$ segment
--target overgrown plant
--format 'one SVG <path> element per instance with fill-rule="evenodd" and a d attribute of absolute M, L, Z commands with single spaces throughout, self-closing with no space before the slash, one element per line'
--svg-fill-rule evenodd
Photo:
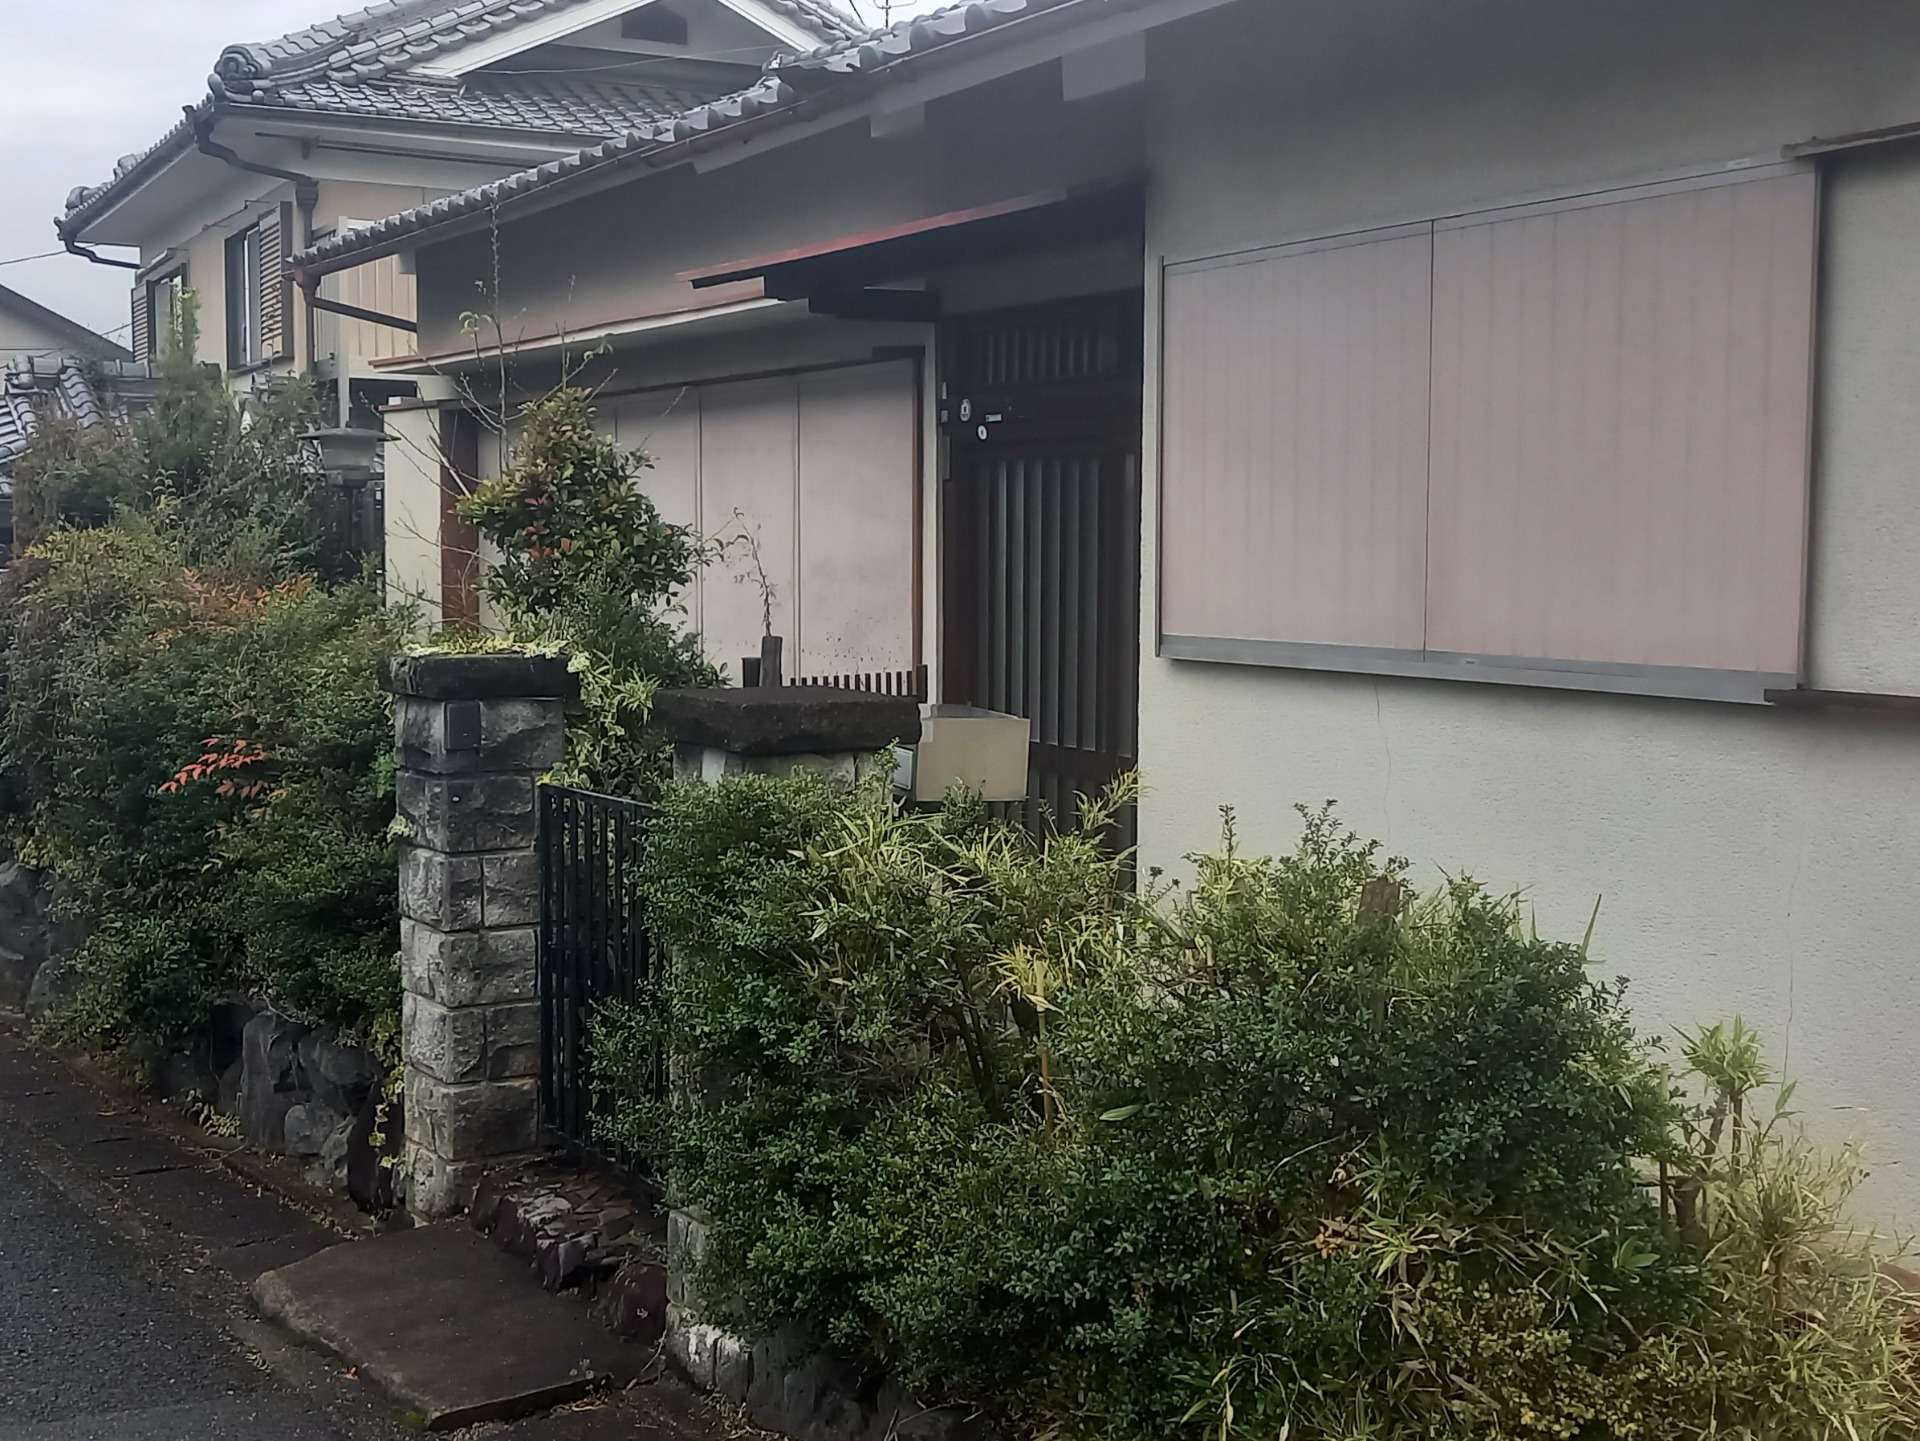
<path fill-rule="evenodd" d="M 1512 901 L 1463 880 L 1410 899 L 1403 866 L 1311 811 L 1298 852 L 1274 860 L 1243 855 L 1230 827 L 1189 888 L 1140 898 L 1096 834 L 1034 841 L 959 806 L 938 817 L 896 813 L 883 794 L 800 777 L 668 790 L 642 864 L 649 918 L 674 957 L 659 995 L 600 1017 L 594 1055 L 618 1139 L 662 1157 L 679 1197 L 712 1218 L 700 1279 L 718 1319 L 753 1334 L 796 1324 L 821 1343 L 999 1403 L 1015 1432 L 1160 1441 L 1176 1436 L 1302 1441 L 1658 1437 L 1911 1437 L 1917 1414 L 1898 1317 L 1833 1225 L 1848 1175 L 1812 1169 L 1794 1147 L 1702 1179 L 1707 1235 L 1693 1238 L 1664 1221 L 1655 1176 L 1694 1177 L 1700 1119 L 1632 1028 L 1621 985 L 1591 979 L 1583 947 L 1539 940 Z M 664 1044 L 674 1055 L 679 1104 L 655 1097 L 653 1059 Z"/>
<path fill-rule="evenodd" d="M 60 875 L 63 899 L 92 932 L 72 964 L 75 993 L 61 1023 L 73 1034 L 104 1043 L 185 1044 L 205 1023 L 211 1001 L 241 991 L 390 1046 L 398 1012 L 393 854 L 385 835 L 392 813 L 391 711 L 378 683 L 379 664 L 402 637 L 405 617 L 384 608 L 377 579 L 328 586 L 312 572 L 307 509 L 315 473 L 301 434 L 310 418 L 301 386 L 239 405 L 215 373 L 193 364 L 190 305 L 161 373 L 154 412 L 130 428 L 77 434 L 32 461 L 25 487 L 43 530 L 0 589 L 0 661 L 6 678 L 0 740 L 12 838 L 19 855 Z"/>
<path fill-rule="evenodd" d="M 59 526 L 96 527 L 123 512 L 174 516 L 188 561 L 261 583 L 292 569 L 311 568 L 317 559 L 315 506 L 322 475 L 316 457 L 300 437 L 318 422 L 312 387 L 301 378 L 288 378 L 240 399 L 231 394 L 220 371 L 195 360 L 199 334 L 198 307 L 190 292 L 177 300 L 172 341 L 158 360 L 153 407 L 124 427 L 53 427 L 16 469 L 16 531 L 27 542 L 49 535 Z"/>
<path fill-rule="evenodd" d="M 663 743 L 646 729 L 654 691 L 659 687 L 717 683 L 718 675 L 700 655 L 697 639 L 683 628 L 678 598 L 704 559 L 704 548 L 688 528 L 667 523 L 636 482 L 651 462 L 643 453 L 624 450 L 595 431 L 590 397 L 578 388 L 563 387 L 526 406 L 515 445 L 502 472 L 462 501 L 462 512 L 498 552 L 484 582 L 512 640 L 566 651 L 582 685 L 582 712 L 569 727 L 569 759 L 558 778 L 614 792 L 647 794 L 659 784 L 667 769 Z"/>

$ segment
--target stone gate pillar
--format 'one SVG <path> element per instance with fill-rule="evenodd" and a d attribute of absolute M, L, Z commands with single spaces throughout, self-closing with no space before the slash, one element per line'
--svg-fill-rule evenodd
<path fill-rule="evenodd" d="M 676 779 L 715 784 L 730 776 L 814 771 L 852 785 L 891 762 L 880 757 L 892 744 L 915 744 L 922 736 L 919 703 L 908 698 L 817 687 L 752 687 L 662 691 L 655 696 L 653 720 L 673 741 Z M 780 1337 L 752 1341 L 729 1334 L 706 1321 L 694 1274 L 709 1226 L 708 1218 L 675 1196 L 669 1176 L 666 1347 L 671 1360 L 697 1385 L 744 1406 L 755 1426 L 792 1435 L 811 1434 L 828 1405 L 815 1359 L 798 1352 Z M 710 1086 L 724 1085 L 723 1078 L 674 1075 L 676 1103 L 701 1106 Z"/>
<path fill-rule="evenodd" d="M 397 811 L 405 832 L 399 864 L 403 995 L 402 1035 L 409 1207 L 417 1218 L 432 1219 L 463 1210 L 482 1174 L 537 1150 L 540 1041 L 536 961 L 540 895 L 536 842 L 538 777 L 564 757 L 566 704 L 578 691 L 563 658 L 500 653 L 395 657 L 388 672 L 395 705 Z"/>

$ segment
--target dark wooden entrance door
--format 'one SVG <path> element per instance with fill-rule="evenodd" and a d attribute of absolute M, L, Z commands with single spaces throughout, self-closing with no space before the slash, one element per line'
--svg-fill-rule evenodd
<path fill-rule="evenodd" d="M 946 326 L 940 410 L 945 441 L 943 699 L 1026 716 L 1033 722 L 1027 821 L 1038 825 L 1047 810 L 1064 825 L 1075 815 L 1075 795 L 1095 792 L 1136 763 L 1140 588 L 1142 297 L 1136 292 L 962 318 Z"/>

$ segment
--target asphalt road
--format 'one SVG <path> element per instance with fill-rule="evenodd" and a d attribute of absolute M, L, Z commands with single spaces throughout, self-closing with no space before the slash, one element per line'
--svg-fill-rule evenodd
<path fill-rule="evenodd" d="M 229 1146 L 179 1123 L 162 1124 L 150 1107 L 30 1044 L 18 1026 L 0 1017 L 0 1441 L 403 1441 L 419 1433 L 392 1404 L 330 1358 L 308 1350 L 257 1316 L 247 1289 L 260 1274 L 341 1243 L 343 1233 L 225 1165 Z M 448 1441 L 733 1441 L 743 1433 L 679 1385 L 663 1380 L 535 1418 L 447 1433 Z"/>
<path fill-rule="evenodd" d="M 297 1397 L 283 1393 L 220 1328 L 193 1314 L 185 1300 L 145 1268 L 141 1255 L 55 1189 L 14 1127 L 0 1125 L 0 1441 L 336 1441 L 348 1440 Z"/>

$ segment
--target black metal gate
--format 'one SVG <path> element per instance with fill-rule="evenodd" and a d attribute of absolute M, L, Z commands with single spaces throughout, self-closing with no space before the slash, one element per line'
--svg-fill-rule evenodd
<path fill-rule="evenodd" d="M 559 1140 L 633 1169 L 645 1169 L 646 1157 L 608 1154 L 595 1125 L 589 1029 L 595 1008 L 610 1000 L 638 1001 L 658 972 L 659 956 L 646 927 L 637 871 L 649 830 L 650 808 L 639 802 L 565 787 L 542 786 L 540 792 L 538 852 L 542 898 L 538 972 L 542 1052 L 540 1090 L 543 1124 Z M 661 1057 L 652 1084 L 664 1092 L 665 1063 Z"/>

